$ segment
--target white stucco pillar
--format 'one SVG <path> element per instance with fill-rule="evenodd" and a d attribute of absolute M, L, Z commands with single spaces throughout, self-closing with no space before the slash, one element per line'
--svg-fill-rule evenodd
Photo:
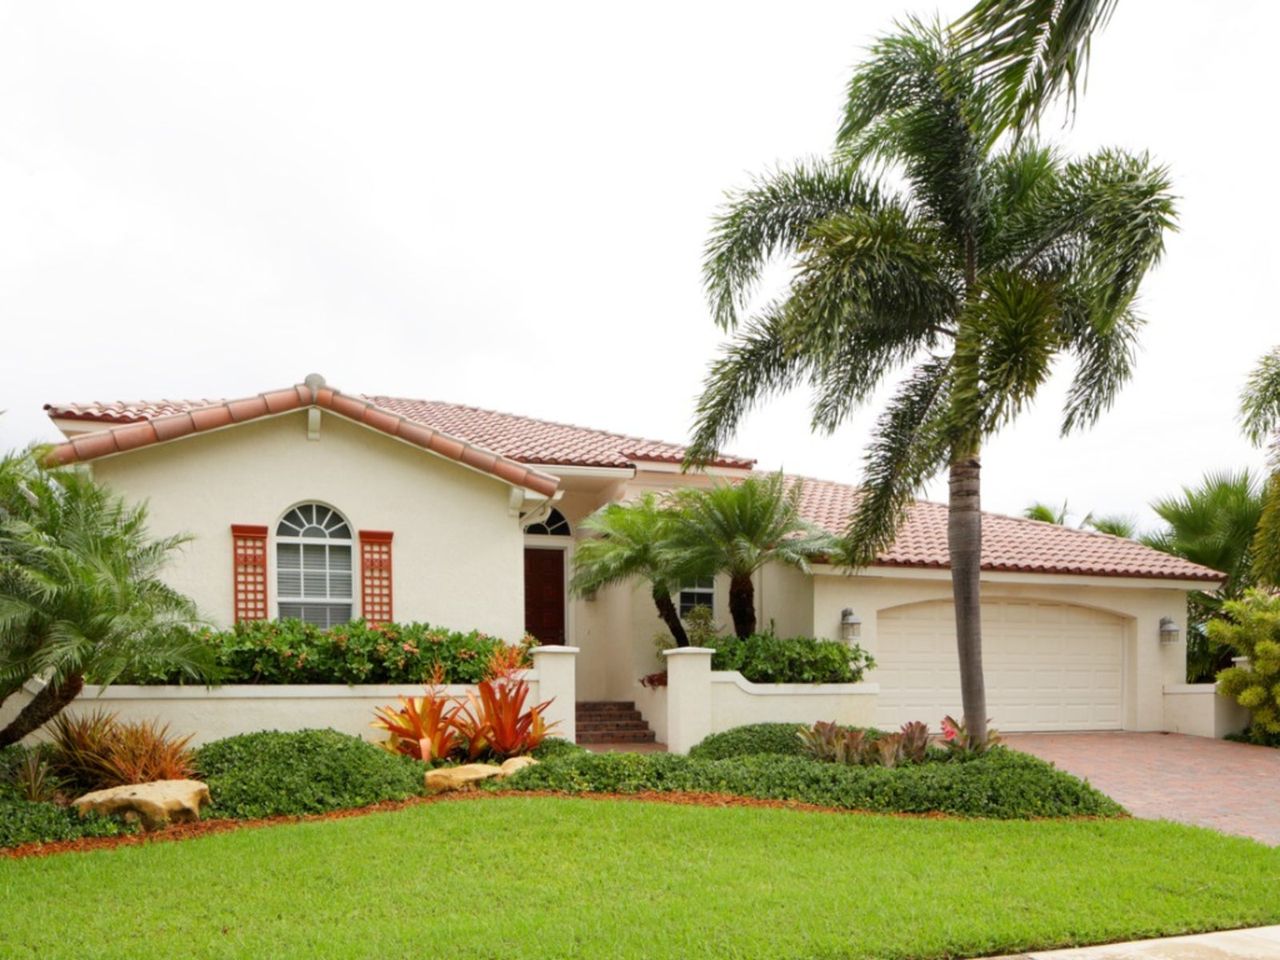
<path fill-rule="evenodd" d="M 710 674 L 713 648 L 684 647 L 665 650 L 663 654 L 667 659 L 668 676 L 667 699 L 667 748 L 670 753 L 685 754 L 711 732 Z"/>
<path fill-rule="evenodd" d="M 550 645 L 541 645 L 532 648 L 530 652 L 538 679 L 538 702 L 551 701 L 544 714 L 545 722 L 558 724 L 550 735 L 576 743 L 576 683 L 575 658 L 580 649 L 572 646 Z"/>

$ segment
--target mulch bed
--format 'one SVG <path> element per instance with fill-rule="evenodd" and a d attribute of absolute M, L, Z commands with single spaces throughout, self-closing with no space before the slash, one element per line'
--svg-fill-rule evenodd
<path fill-rule="evenodd" d="M 254 819 L 216 819 L 170 826 L 156 831 L 111 837 L 90 837 L 44 843 L 34 842 L 0 850 L 0 859 L 22 859 L 74 852 L 88 852 L 122 847 L 181 841 L 229 831 L 317 821 L 337 820 L 396 811 L 427 804 L 474 801 L 487 798 L 540 797 L 612 801 L 626 801 L 720 808 L 750 807 L 833 814 L 889 816 L 912 819 L 958 819 L 945 813 L 885 813 L 834 808 L 795 801 L 761 799 L 706 792 L 697 792 L 575 793 L 548 790 L 534 791 L 501 791 L 473 789 L 378 803 L 366 806 L 317 814 L 280 816 Z"/>

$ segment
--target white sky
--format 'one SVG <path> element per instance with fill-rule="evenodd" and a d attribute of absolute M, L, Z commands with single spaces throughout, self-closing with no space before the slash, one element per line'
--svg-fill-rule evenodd
<path fill-rule="evenodd" d="M 890 2 L 570 4 L 64 3 L 0 3 L 0 324 L 0 448 L 56 437 L 40 408 L 45 401 L 246 395 L 294 382 L 316 370 L 341 389 L 456 401 L 671 440 L 686 438 L 694 398 L 721 337 L 709 320 L 700 289 L 700 253 L 721 194 L 767 166 L 828 149 L 851 65 L 894 17 L 934 7 Z M 1074 152 L 1109 145 L 1148 150 L 1172 168 L 1183 224 L 1143 297 L 1147 326 L 1137 376 L 1101 426 L 1064 442 L 1056 434 L 1064 376 L 985 454 L 986 507 L 1014 513 L 1035 499 L 1152 519 L 1144 504 L 1211 469 L 1263 465 L 1235 425 L 1236 395 L 1252 363 L 1280 338 L 1272 291 L 1280 254 L 1274 174 L 1277 6 L 1266 2 L 1218 4 L 1122 0 L 1112 25 L 1096 42 L 1089 88 L 1073 128 L 1045 130 Z M 732 449 L 791 472 L 856 481 L 872 410 L 833 437 L 810 436 L 803 395 L 776 401 L 745 423 Z M 947 19 L 969 4 L 942 4 Z"/>

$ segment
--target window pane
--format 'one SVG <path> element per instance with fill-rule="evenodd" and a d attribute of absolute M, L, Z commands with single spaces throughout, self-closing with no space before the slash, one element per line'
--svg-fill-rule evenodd
<path fill-rule="evenodd" d="M 303 576 L 303 590 L 302 595 L 308 597 L 323 598 L 328 596 L 327 575 L 326 547 L 321 545 L 312 545 L 308 544 L 302 546 Z"/>
<path fill-rule="evenodd" d="M 329 546 L 329 596 L 333 598 L 348 598 L 352 596 L 352 565 L 351 548 L 343 545 Z"/>
<path fill-rule="evenodd" d="M 277 545 L 278 594 L 282 597 L 296 597 L 300 595 L 302 583 L 301 574 L 301 560 L 300 545 L 282 543 Z"/>

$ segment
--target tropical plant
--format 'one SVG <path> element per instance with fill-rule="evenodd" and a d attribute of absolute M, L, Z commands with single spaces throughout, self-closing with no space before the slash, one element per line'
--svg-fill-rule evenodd
<path fill-rule="evenodd" d="M 1215 643 L 1206 627 L 1211 620 L 1223 616 L 1223 601 L 1240 597 L 1256 583 L 1251 547 L 1263 512 L 1262 486 L 1248 470 L 1207 474 L 1198 487 L 1184 487 L 1181 494 L 1160 499 L 1151 505 L 1167 526 L 1142 538 L 1146 545 L 1224 573 L 1227 580 L 1213 592 L 1195 591 L 1188 594 L 1187 675 L 1191 682 L 1211 682 L 1218 671 L 1230 666 L 1231 651 Z"/>
<path fill-rule="evenodd" d="M 528 683 L 522 679 L 506 677 L 480 682 L 475 694 L 468 694 L 468 704 L 460 710 L 455 721 L 464 739 L 473 743 L 482 738 L 488 752 L 501 759 L 527 754 L 539 746 L 557 724 L 547 724 L 544 714 L 551 701 L 545 701 L 526 710 L 525 705 L 530 689 Z"/>
<path fill-rule="evenodd" d="M 197 623 L 193 603 L 159 579 L 169 556 L 187 539 L 180 536 L 152 538 L 147 531 L 145 506 L 130 506 L 76 470 L 43 470 L 31 454 L 0 460 L 0 704 L 34 677 L 43 681 L 43 687 L 0 733 L 0 747 L 19 741 L 51 719 L 78 695 L 87 679 L 105 686 L 127 671 L 179 670 L 191 679 L 206 681 L 214 671 L 210 650 L 185 629 Z"/>
<path fill-rule="evenodd" d="M 1065 402 L 1064 432 L 1087 426 L 1103 415 L 1130 374 L 1140 321 L 1134 307 L 1140 281 L 1160 257 L 1175 214 L 1167 174 L 1144 156 L 1108 149 L 1076 161 L 1029 141 L 1006 143 L 996 111 L 1002 92 L 942 29 L 911 21 L 899 35 L 880 40 L 851 80 L 836 157 L 771 173 L 731 199 L 708 244 L 704 277 L 715 320 L 726 329 L 735 329 L 770 259 L 783 254 L 796 260 L 788 290 L 745 325 L 713 365 L 698 403 L 689 463 L 702 464 L 730 437 L 745 414 L 765 397 L 805 384 L 814 389 L 812 428 L 833 431 L 899 367 L 910 369 L 879 420 L 867 454 L 862 496 L 847 529 L 840 558 L 853 567 L 869 563 L 891 542 L 915 494 L 943 467 L 950 472 L 949 540 L 964 712 L 974 739 L 981 742 L 986 718 L 980 628 L 980 456 L 983 443 L 1033 399 L 1058 355 L 1073 355 L 1078 365 Z"/>
<path fill-rule="evenodd" d="M 1024 509 L 1023 516 L 1028 519 L 1056 525 L 1066 525 L 1068 518 L 1068 506 L 1065 500 L 1061 508 L 1055 508 L 1042 502 L 1034 502 Z"/>
<path fill-rule="evenodd" d="M 1252 548 L 1255 575 L 1264 582 L 1280 587 L 1280 346 L 1261 359 L 1250 377 L 1242 398 L 1242 414 L 1246 436 L 1258 446 L 1270 442 L 1271 474 L 1264 492 L 1264 504 Z"/>
<path fill-rule="evenodd" d="M 646 582 L 659 615 L 678 646 L 689 646 L 688 637 L 671 593 L 683 580 L 706 573 L 689 565 L 688 558 L 670 549 L 676 518 L 675 511 L 655 494 L 648 493 L 629 503 L 608 504 L 582 522 L 581 527 L 596 536 L 580 542 L 574 554 L 574 574 L 569 589 L 577 595 L 587 595 L 611 585 L 637 580 Z"/>
<path fill-rule="evenodd" d="M 768 563 L 776 563 L 808 572 L 810 559 L 831 549 L 833 539 L 800 516 L 801 481 L 787 482 L 781 473 L 751 476 L 737 482 L 717 484 L 709 488 L 684 488 L 674 495 L 678 511 L 670 548 L 694 568 L 729 575 L 729 607 L 736 635 L 742 639 L 757 632 L 753 576 Z"/>
<path fill-rule="evenodd" d="M 905 759 L 913 763 L 922 763 L 927 760 L 930 736 L 927 724 L 919 721 L 910 721 L 902 725 L 899 732 L 902 754 Z"/>
<path fill-rule="evenodd" d="M 1137 524 L 1133 518 L 1121 515 L 1111 515 L 1097 516 L 1091 511 L 1080 521 L 1079 529 L 1089 529 L 1102 533 L 1127 539 L 1134 539 L 1137 534 Z M 1065 526 L 1069 525 L 1069 516 L 1068 505 L 1065 500 L 1061 508 L 1055 508 L 1038 500 L 1025 508 L 1022 514 L 1025 518 L 1054 525 Z"/>
<path fill-rule="evenodd" d="M 1106 25 L 1116 7 L 1116 0 L 981 0 L 955 25 L 956 34 L 981 74 L 992 82 L 996 94 L 993 106 L 1000 125 L 1023 129 L 1036 124 L 1047 106 L 1065 94 L 1070 110 L 1074 110 L 1078 85 L 1082 83 L 1087 70 L 1092 34 Z"/>
<path fill-rule="evenodd" d="M 1280 734 L 1280 596 L 1254 589 L 1239 598 L 1224 602 L 1225 617 L 1210 621 L 1208 629 L 1211 640 L 1248 658 L 1248 663 L 1227 668 L 1218 675 L 1219 689 L 1251 711 L 1251 734 L 1258 740 Z"/>
<path fill-rule="evenodd" d="M 984 724 L 984 736 L 980 738 L 975 736 L 965 723 L 956 720 L 948 714 L 941 722 L 942 744 L 953 756 L 960 758 L 968 758 L 981 755 L 999 744 L 1002 738 L 994 728 Z"/>
<path fill-rule="evenodd" d="M 400 707 L 387 706 L 375 709 L 375 719 L 371 726 L 388 732 L 388 738 L 378 744 L 386 751 L 429 763 L 451 757 L 457 752 L 461 742 L 454 720 L 461 706 L 437 689 L 431 689 L 422 698 L 400 697 Z M 483 745 L 477 744 L 476 756 L 482 751 Z M 471 755 L 470 744 L 467 753 Z"/>
<path fill-rule="evenodd" d="M 802 755 L 814 760 L 847 765 L 864 765 L 876 749 L 876 738 L 871 737 L 861 728 L 842 726 L 834 722 L 818 721 L 810 728 L 802 728 L 797 731 Z"/>
<path fill-rule="evenodd" d="M 37 749 L 27 750 L 14 771 L 13 784 L 15 790 L 20 798 L 30 803 L 48 803 L 54 801 L 63 785 L 61 780 L 53 771 L 44 751 Z"/>
<path fill-rule="evenodd" d="M 114 713 L 97 710 L 79 715 L 58 714 L 51 723 L 50 763 L 53 770 L 60 778 L 86 791 L 159 780 L 184 779 L 193 773 L 193 752 L 189 745 L 193 736 L 174 737 L 170 735 L 168 725 L 152 721 L 121 722 Z"/>

